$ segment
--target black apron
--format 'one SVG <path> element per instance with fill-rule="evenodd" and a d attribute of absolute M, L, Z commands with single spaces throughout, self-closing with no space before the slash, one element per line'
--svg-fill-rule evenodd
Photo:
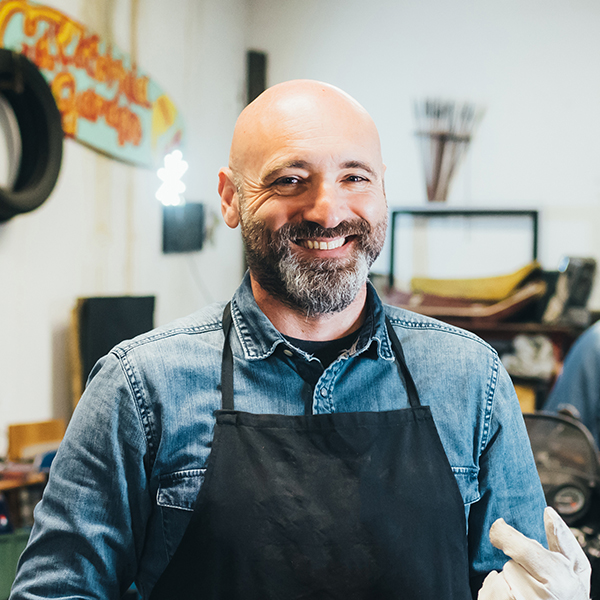
<path fill-rule="evenodd" d="M 203 484 L 197 498 L 194 513 L 177 550 L 153 590 L 150 600 L 365 600 L 370 599 L 471 600 L 464 504 L 428 407 L 421 405 L 399 341 L 388 321 L 387 325 L 399 370 L 407 389 L 410 408 L 383 412 L 340 413 L 296 416 L 245 413 L 233 410 L 233 359 L 228 338 L 232 319 L 228 305 L 223 320 L 225 335 L 222 375 L 222 410 L 217 411 L 214 437 Z M 356 393 L 369 394 L 369 389 L 359 389 Z"/>

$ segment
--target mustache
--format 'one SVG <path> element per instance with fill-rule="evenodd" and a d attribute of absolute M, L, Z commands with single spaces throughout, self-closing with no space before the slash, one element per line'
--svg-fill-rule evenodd
<path fill-rule="evenodd" d="M 314 222 L 307 221 L 297 224 L 287 223 L 273 233 L 273 241 L 279 244 L 281 243 L 298 239 L 323 238 L 330 238 L 354 236 L 366 236 L 370 234 L 372 230 L 371 225 L 364 219 L 357 218 L 352 220 L 343 221 L 333 228 L 326 228 Z"/>

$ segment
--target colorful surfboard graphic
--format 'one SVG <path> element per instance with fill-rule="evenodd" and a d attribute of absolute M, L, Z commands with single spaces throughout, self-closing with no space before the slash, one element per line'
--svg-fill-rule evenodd
<path fill-rule="evenodd" d="M 148 75 L 140 71 L 127 54 L 102 40 L 87 28 L 56 9 L 24 0 L 1 0 L 0 5 L 0 46 L 23 54 L 37 66 L 48 82 L 61 113 L 63 129 L 66 135 L 96 150 L 119 160 L 150 168 L 160 165 L 164 156 L 183 142 L 183 122 L 179 112 L 171 99 Z"/>

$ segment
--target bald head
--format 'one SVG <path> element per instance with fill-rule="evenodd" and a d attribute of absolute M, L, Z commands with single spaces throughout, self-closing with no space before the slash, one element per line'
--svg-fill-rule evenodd
<path fill-rule="evenodd" d="M 276 198 L 294 196 L 306 206 L 322 209 L 323 215 L 317 215 L 312 211 L 304 211 L 303 215 L 297 214 L 295 218 L 319 222 L 325 227 L 335 226 L 349 212 L 342 201 L 329 206 L 313 203 L 317 197 L 326 198 L 333 187 L 345 197 L 369 191 L 384 199 L 383 186 L 384 166 L 382 162 L 379 136 L 373 120 L 359 103 L 340 89 L 325 83 L 309 80 L 295 80 L 276 85 L 268 89 L 244 109 L 236 123 L 230 154 L 229 168 L 223 168 L 219 173 L 219 191 L 224 218 L 229 227 L 237 227 L 243 210 L 258 211 Z M 272 205 L 274 210 L 282 211 L 281 201 Z"/>
<path fill-rule="evenodd" d="M 268 89 L 244 109 L 235 126 L 230 155 L 230 168 L 237 173 L 243 173 L 246 169 L 255 167 L 261 149 L 274 147 L 279 144 L 284 144 L 294 137 L 303 137 L 302 150 L 306 149 L 313 138 L 315 144 L 321 144 L 325 138 L 333 141 L 338 136 L 360 137 L 361 143 L 370 146 L 381 162 L 381 155 L 379 137 L 375 124 L 369 114 L 356 100 L 340 89 L 328 84 L 311 80 L 293 80 L 276 85 Z"/>
<path fill-rule="evenodd" d="M 281 327 L 288 327 L 290 315 L 278 318 L 279 311 L 286 307 L 304 323 L 309 315 L 335 314 L 351 309 L 352 326 L 357 325 L 366 297 L 366 281 L 369 267 L 381 250 L 386 231 L 387 208 L 383 186 L 383 167 L 378 132 L 371 117 L 354 99 L 335 87 L 315 81 L 299 80 L 280 84 L 268 89 L 241 113 L 235 128 L 228 167 L 219 171 L 219 190 L 224 221 L 232 228 L 241 225 L 254 296 L 262 310 L 272 319 L 281 319 Z"/>

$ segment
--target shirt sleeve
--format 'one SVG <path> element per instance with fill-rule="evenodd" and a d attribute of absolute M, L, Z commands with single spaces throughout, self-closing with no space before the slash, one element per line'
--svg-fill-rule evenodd
<path fill-rule="evenodd" d="M 145 538 L 145 526 L 151 507 L 144 461 L 146 453 L 146 440 L 133 395 L 118 358 L 111 354 L 103 359 L 101 368 L 96 367 L 88 386 L 77 407 L 52 465 L 48 483 L 41 501 L 35 509 L 35 522 L 29 542 L 20 560 L 10 600 L 61 598 L 101 599 L 120 598 L 133 580 Z"/>
<path fill-rule="evenodd" d="M 589 429 L 598 445 L 600 438 L 600 324 L 593 326 L 584 332 L 576 342 L 567 355 L 562 372 L 550 394 L 543 409 L 552 412 L 557 412 L 564 408 L 569 410 L 576 417 Z"/>
<path fill-rule="evenodd" d="M 508 559 L 501 551 L 493 547 L 489 539 L 489 530 L 494 520 L 501 518 L 527 536 L 547 546 L 543 520 L 543 510 L 546 504 L 521 411 L 512 382 L 500 363 L 497 383 L 491 394 L 491 400 L 486 416 L 479 457 L 479 500 L 472 505 L 469 512 L 469 527 L 468 531 L 472 586 L 478 589 L 486 575 L 493 570 L 500 570 Z"/>

